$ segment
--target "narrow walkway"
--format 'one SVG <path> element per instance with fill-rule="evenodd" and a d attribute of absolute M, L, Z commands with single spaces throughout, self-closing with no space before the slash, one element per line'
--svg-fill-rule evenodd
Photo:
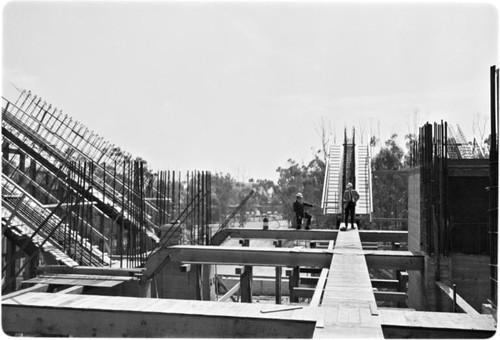
<path fill-rule="evenodd" d="M 359 235 L 358 229 L 348 229 L 347 231 L 339 232 L 334 249 L 334 253 L 323 295 L 322 306 L 325 313 L 317 316 L 317 326 L 313 338 L 383 338 L 380 318 L 378 313 L 366 262 Z"/>

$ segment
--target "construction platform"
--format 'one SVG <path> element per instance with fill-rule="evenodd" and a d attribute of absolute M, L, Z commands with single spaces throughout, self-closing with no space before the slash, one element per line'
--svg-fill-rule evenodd
<path fill-rule="evenodd" d="M 246 247 L 224 246 L 173 246 L 164 250 L 172 261 L 186 265 L 219 264 L 243 266 L 240 289 L 251 289 L 243 280 L 252 280 L 252 271 L 248 269 L 255 266 L 310 267 L 320 271 L 315 288 L 302 288 L 297 285 L 291 289 L 297 295 L 311 298 L 309 305 L 293 303 L 278 305 L 250 303 L 232 303 L 227 299 L 216 301 L 202 301 L 171 299 L 158 299 L 118 296 L 76 295 L 82 290 L 68 289 L 57 293 L 37 292 L 33 289 L 15 292 L 2 298 L 2 319 L 4 331 L 8 333 L 39 334 L 58 336 L 138 337 L 175 337 L 330 338 L 389 338 L 412 334 L 430 334 L 434 337 L 485 337 L 493 335 L 496 330 L 496 323 L 491 315 L 456 313 L 437 313 L 419 312 L 409 309 L 397 309 L 378 308 L 376 294 L 369 276 L 370 257 L 382 252 L 363 250 L 361 238 L 365 235 L 370 239 L 378 232 L 352 229 L 342 232 L 330 230 L 282 230 L 232 229 L 224 231 L 228 235 L 253 235 L 259 240 L 265 240 L 273 234 L 286 235 L 293 240 L 328 240 L 331 246 L 325 249 Z M 374 267 L 381 267 L 383 262 L 392 268 L 402 268 L 408 266 L 417 271 L 423 270 L 421 255 L 404 252 L 399 258 L 397 252 L 389 251 L 392 261 L 373 260 Z M 94 278 L 114 282 L 118 280 L 131 281 L 130 277 L 115 270 L 116 279 L 101 276 Z M 55 282 L 44 277 L 37 281 L 40 290 Z M 401 232 L 379 233 L 390 239 L 402 238 Z M 79 285 L 93 285 L 89 277 Z M 60 280 L 68 280 L 71 276 L 61 274 Z M 70 285 L 75 283 L 60 281 L 62 285 Z M 294 270 L 289 279 L 300 272 Z M 51 280 L 57 280 L 57 275 L 52 275 Z M 147 268 L 142 274 L 147 275 Z"/>

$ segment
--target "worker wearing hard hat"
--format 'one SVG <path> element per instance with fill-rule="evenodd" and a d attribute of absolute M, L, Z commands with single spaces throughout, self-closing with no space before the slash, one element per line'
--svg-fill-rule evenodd
<path fill-rule="evenodd" d="M 305 218 L 306 220 L 306 224 L 305 228 L 306 230 L 310 229 L 311 222 L 312 216 L 308 213 L 305 211 L 305 207 L 313 207 L 313 205 L 309 203 L 304 202 L 303 200 L 303 196 L 301 193 L 297 193 L 296 197 L 296 201 L 293 204 L 293 208 L 295 213 L 296 219 L 296 229 L 301 229 L 302 225 L 302 219 Z"/>

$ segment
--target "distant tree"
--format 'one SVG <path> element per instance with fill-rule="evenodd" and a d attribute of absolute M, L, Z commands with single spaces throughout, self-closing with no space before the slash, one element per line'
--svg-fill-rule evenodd
<path fill-rule="evenodd" d="M 306 165 L 302 165 L 291 159 L 288 160 L 288 167 L 278 167 L 279 177 L 277 187 L 277 199 L 282 202 L 283 208 L 283 215 L 288 221 L 292 221 L 294 215 L 292 205 L 297 193 L 300 192 L 304 195 L 305 201 L 316 206 L 309 211 L 316 217 L 317 223 L 321 223 L 321 207 L 320 209 L 322 194 L 323 184 L 325 173 L 325 162 L 319 156 L 322 150 L 319 150 L 313 159 Z"/>
<path fill-rule="evenodd" d="M 385 147 L 380 150 L 378 154 L 374 156 L 372 163 L 373 169 L 373 189 L 374 215 L 378 217 L 391 218 L 406 218 L 408 214 L 407 197 L 408 176 L 406 171 L 401 171 L 403 168 L 403 161 L 404 151 L 396 142 L 397 135 L 393 134 L 385 143 Z M 398 226 L 396 222 L 389 222 L 381 225 L 385 228 Z"/>
<path fill-rule="evenodd" d="M 234 195 L 235 180 L 228 174 L 217 173 L 212 176 L 211 180 L 212 190 L 212 217 L 217 217 L 217 222 L 223 222 L 226 216 L 230 213 L 229 209 L 229 205 L 232 204 L 233 199 Z"/>
<path fill-rule="evenodd" d="M 403 166 L 403 161 L 404 151 L 396 142 L 397 134 L 393 134 L 390 139 L 386 140 L 385 147 L 380 150 L 378 154 L 373 157 L 372 164 L 373 170 L 400 170 Z"/>
<path fill-rule="evenodd" d="M 410 133 L 406 135 L 405 136 L 405 142 L 406 152 L 404 155 L 403 167 L 408 168 L 411 166 L 411 154 L 413 145 L 416 140 L 416 136 L 414 134 Z"/>
<path fill-rule="evenodd" d="M 317 132 L 321 139 L 321 150 L 323 157 L 323 161 L 326 163 L 329 152 L 328 148 L 330 143 L 330 139 L 332 136 L 332 130 L 330 122 L 326 123 L 323 116 L 322 118 L 321 116 L 321 120 L 319 125 L 320 126 L 316 128 L 316 132 Z"/>

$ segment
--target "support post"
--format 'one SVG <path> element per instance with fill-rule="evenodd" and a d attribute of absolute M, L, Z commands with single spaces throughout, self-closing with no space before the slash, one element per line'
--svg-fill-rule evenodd
<path fill-rule="evenodd" d="M 290 302 L 299 302 L 299 300 L 297 296 L 295 296 L 294 292 L 294 288 L 299 286 L 299 282 L 300 266 L 299 268 L 298 266 L 293 268 L 293 269 L 289 275 L 289 284 L 290 298 Z"/>
<path fill-rule="evenodd" d="M 240 286 L 241 298 L 241 302 L 250 303 L 252 303 L 252 295 L 253 267 L 251 266 L 245 266 L 243 272 L 240 277 Z"/>
<path fill-rule="evenodd" d="M 253 266 L 244 266 L 244 270 L 240 277 L 240 286 L 241 302 L 252 303 L 252 292 L 253 270 Z M 249 239 L 239 240 L 243 247 L 249 247 Z"/>
<path fill-rule="evenodd" d="M 196 264 L 195 266 L 194 264 L 196 283 L 196 300 L 203 300 L 202 278 L 202 265 L 198 264 Z"/>
<path fill-rule="evenodd" d="M 15 277 L 16 271 L 16 264 L 17 260 L 15 259 L 16 253 L 16 246 L 13 242 L 6 238 L 6 247 L 7 263 L 10 264 L 6 271 L 6 274 L 4 282 L 6 282 L 6 286 L 3 293 L 5 294 L 16 290 L 16 281 Z"/>
<path fill-rule="evenodd" d="M 409 279 L 409 277 L 408 272 L 404 271 L 397 271 L 398 287 L 398 292 L 407 292 L 407 286 Z M 397 302 L 398 307 L 402 308 L 406 308 L 407 306 L 406 302 L 400 301 Z"/>
<path fill-rule="evenodd" d="M 277 266 L 275 270 L 276 270 L 275 289 L 275 300 L 276 304 L 281 304 L 282 297 L 281 293 L 282 273 L 282 268 L 281 266 Z M 282 240 L 278 240 L 274 242 L 274 243 L 277 248 L 281 248 L 282 246 Z"/>

